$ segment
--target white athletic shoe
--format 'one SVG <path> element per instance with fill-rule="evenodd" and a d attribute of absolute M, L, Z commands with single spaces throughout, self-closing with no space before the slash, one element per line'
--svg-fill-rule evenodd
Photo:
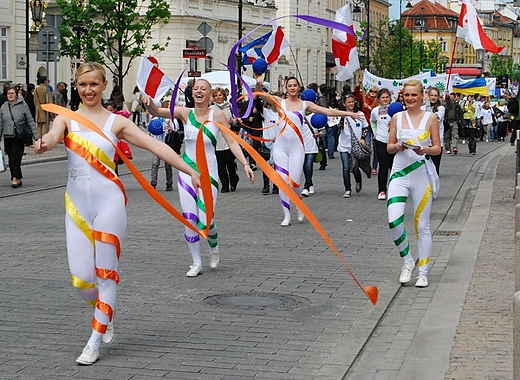
<path fill-rule="evenodd" d="M 297 217 L 299 222 L 303 222 L 303 221 L 305 218 L 304 213 L 302 211 L 298 210 L 298 217 Z"/>
<path fill-rule="evenodd" d="M 289 217 L 285 217 L 281 223 L 281 226 L 285 227 L 289 226 L 291 222 L 291 218 Z"/>
<path fill-rule="evenodd" d="M 423 288 L 428 287 L 428 279 L 426 275 L 424 274 L 420 274 L 417 278 L 417 283 L 416 281 L 415 287 L 418 287 Z"/>
<path fill-rule="evenodd" d="M 95 349 L 95 348 L 88 344 L 87 344 L 83 350 L 81 355 L 76 359 L 76 362 L 81 365 L 91 365 L 95 363 L 99 358 L 99 351 Z"/>
<path fill-rule="evenodd" d="M 186 274 L 187 277 L 195 277 L 202 273 L 202 266 L 194 263 L 190 266 L 190 269 Z"/>
<path fill-rule="evenodd" d="M 210 267 L 214 269 L 215 267 L 216 269 L 218 265 L 220 260 L 219 254 L 219 250 L 217 248 L 216 250 L 210 251 L 209 255 L 210 263 Z"/>
<path fill-rule="evenodd" d="M 309 188 L 309 194 L 311 194 L 311 195 L 315 193 L 315 189 L 314 186 L 311 185 Z"/>
<path fill-rule="evenodd" d="M 112 343 L 115 337 L 115 331 L 113 323 L 113 320 L 109 322 L 106 332 L 103 334 L 102 338 L 102 342 L 106 344 L 108 344 Z"/>
<path fill-rule="evenodd" d="M 402 268 L 400 276 L 399 281 L 401 284 L 405 284 L 409 282 L 411 280 L 413 269 L 415 268 L 415 264 L 410 266 L 411 265 L 408 265 L 404 264 Z"/>

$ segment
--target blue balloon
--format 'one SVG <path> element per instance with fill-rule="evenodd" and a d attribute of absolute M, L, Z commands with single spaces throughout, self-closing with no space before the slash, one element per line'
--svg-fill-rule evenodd
<path fill-rule="evenodd" d="M 153 118 L 149 123 L 148 128 L 149 132 L 153 134 L 154 135 L 159 135 L 163 134 L 164 131 L 163 124 L 166 120 L 163 118 Z"/>
<path fill-rule="evenodd" d="M 253 71 L 255 74 L 260 75 L 266 72 L 268 67 L 268 65 L 265 59 L 259 58 L 258 58 L 252 63 Z"/>
<path fill-rule="evenodd" d="M 302 100 L 313 102 L 313 103 L 316 102 L 317 96 L 316 92 L 314 90 L 310 89 L 307 89 L 302 92 L 301 97 Z"/>
<path fill-rule="evenodd" d="M 388 107 L 387 111 L 390 117 L 399 112 L 405 111 L 403 105 L 399 102 L 392 102 Z"/>
<path fill-rule="evenodd" d="M 321 129 L 327 126 L 328 119 L 327 115 L 321 114 L 313 114 L 310 120 L 311 125 L 316 129 Z"/>

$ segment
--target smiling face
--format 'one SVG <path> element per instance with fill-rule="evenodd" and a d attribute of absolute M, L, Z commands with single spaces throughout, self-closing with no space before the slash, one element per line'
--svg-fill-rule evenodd
<path fill-rule="evenodd" d="M 428 97 L 430 101 L 431 104 L 436 104 L 439 99 L 439 92 L 435 89 L 430 89 L 429 94 L 428 92 Z"/>
<path fill-rule="evenodd" d="M 346 110 L 352 112 L 354 109 L 355 103 L 355 99 L 353 96 L 349 96 L 344 99 L 343 104 L 345 106 Z"/>
<path fill-rule="evenodd" d="M 194 83 L 193 88 L 193 97 L 196 105 L 197 104 L 202 104 L 209 105 L 209 100 L 211 96 L 211 84 L 207 81 L 203 79 L 199 79 Z"/>
<path fill-rule="evenodd" d="M 101 65 L 93 63 L 85 63 L 79 67 L 76 80 L 78 93 L 84 105 L 91 106 L 98 104 L 101 104 L 103 93 L 106 89 L 108 82 L 106 79 L 105 71 Z"/>
<path fill-rule="evenodd" d="M 379 97 L 379 101 L 380 105 L 385 106 L 390 104 L 391 100 L 391 98 L 390 93 L 386 92 L 382 92 Z"/>
<path fill-rule="evenodd" d="M 413 85 L 409 85 L 404 88 L 404 98 L 405 104 L 408 108 L 412 108 L 416 106 L 417 105 L 421 106 L 420 105 L 422 98 L 422 93 L 421 89 L 417 86 Z"/>
<path fill-rule="evenodd" d="M 294 97 L 299 95 L 298 94 L 300 89 L 300 85 L 297 80 L 296 78 L 291 78 L 287 81 L 286 86 L 287 94 Z"/>
<path fill-rule="evenodd" d="M 225 96 L 223 92 L 219 90 L 217 90 L 213 92 L 213 98 L 215 102 L 215 103 L 219 104 L 223 104 L 225 100 Z"/>

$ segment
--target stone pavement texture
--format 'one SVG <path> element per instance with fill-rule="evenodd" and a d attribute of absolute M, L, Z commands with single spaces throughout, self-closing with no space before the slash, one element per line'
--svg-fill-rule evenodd
<path fill-rule="evenodd" d="M 361 284 L 379 286 L 379 302 L 374 308 L 327 246 L 307 221 L 280 228 L 282 213 L 276 195 L 261 196 L 261 172 L 255 172 L 258 181 L 252 186 L 246 183 L 242 173 L 237 192 L 219 195 L 216 213 L 222 262 L 216 271 L 205 262 L 204 275 L 191 279 L 183 276 L 191 262 L 183 237 L 182 227 L 148 197 L 123 166 L 120 173 L 128 194 L 128 229 L 121 256 L 114 344 L 101 346 L 101 360 L 91 367 L 76 366 L 75 360 L 88 339 L 92 313 L 71 287 L 66 257 L 63 218 L 63 198 L 66 170 L 62 146 L 41 157 L 29 152 L 24 158 L 24 188 L 10 189 L 8 172 L 0 175 L 0 218 L 2 222 L 0 272 L 3 284 L 0 302 L 0 379 L 148 379 L 153 378 L 202 379 L 512 379 L 512 315 L 514 244 L 514 208 L 515 148 L 506 143 L 479 143 L 476 157 L 466 153 L 463 145 L 459 156 L 443 156 L 441 168 L 441 193 L 434 203 L 432 225 L 434 244 L 429 288 L 423 289 L 399 285 L 397 280 L 402 262 L 388 232 L 385 203 L 376 200 L 377 180 L 364 178 L 362 192 L 344 200 L 340 159 L 330 161 L 326 171 L 314 171 L 316 194 L 305 199 Z M 136 151 L 134 162 L 149 177 L 150 153 Z M 160 168 L 158 188 L 174 206 L 178 206 L 177 192 L 163 193 L 164 172 Z M 413 235 L 411 208 L 407 209 L 407 229 Z"/>

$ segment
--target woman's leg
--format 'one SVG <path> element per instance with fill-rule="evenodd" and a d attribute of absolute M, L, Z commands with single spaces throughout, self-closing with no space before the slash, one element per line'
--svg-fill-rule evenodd
<path fill-rule="evenodd" d="M 350 167 L 351 164 L 350 153 L 348 152 L 340 152 L 340 155 L 342 163 L 342 172 L 343 182 L 345 190 L 345 192 L 350 191 L 351 191 Z"/>

